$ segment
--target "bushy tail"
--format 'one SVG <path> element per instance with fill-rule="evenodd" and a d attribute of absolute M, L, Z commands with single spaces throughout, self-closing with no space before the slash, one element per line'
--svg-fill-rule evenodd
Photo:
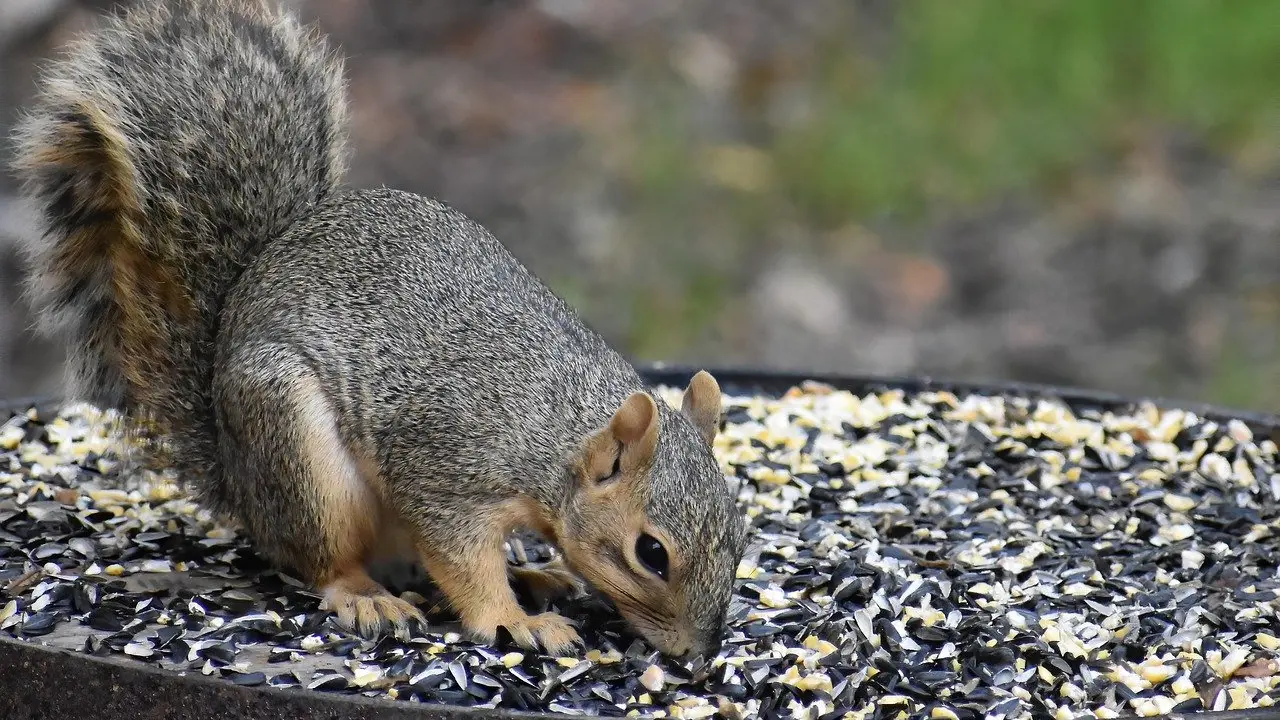
<path fill-rule="evenodd" d="M 22 247 L 31 269 L 28 288 L 42 330 L 68 342 L 70 397 L 117 409 L 156 428 L 180 470 L 216 475 L 210 380 L 218 315 L 223 299 L 247 262 L 314 204 L 334 193 L 345 169 L 346 108 L 342 66 L 323 37 L 261 0 L 143 0 L 78 40 L 43 72 L 37 100 L 17 130 L 14 167 L 43 228 Z"/>

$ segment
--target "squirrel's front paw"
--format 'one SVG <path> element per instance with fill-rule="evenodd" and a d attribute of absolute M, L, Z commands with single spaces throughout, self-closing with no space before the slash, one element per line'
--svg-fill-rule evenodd
<path fill-rule="evenodd" d="M 470 632 L 483 642 L 493 644 L 496 640 L 498 627 L 505 628 L 517 645 L 530 650 L 535 650 L 541 647 L 550 655 L 565 655 L 582 642 L 578 633 L 566 618 L 554 612 L 547 612 L 532 616 L 521 613 L 502 618 L 496 617 L 486 618 L 470 625 Z"/>
<path fill-rule="evenodd" d="M 334 612 L 340 625 L 368 639 L 376 639 L 385 632 L 390 631 L 399 639 L 407 639 L 411 636 L 414 624 L 426 627 L 426 620 L 422 612 L 408 602 L 391 594 L 380 585 L 371 581 L 367 583 L 357 583 L 338 581 L 331 584 L 325 588 L 320 609 Z"/>
<path fill-rule="evenodd" d="M 525 588 L 539 607 L 545 607 L 550 600 L 576 595 L 585 591 L 585 584 L 573 573 L 567 567 L 561 559 L 558 558 L 540 566 L 510 566 L 510 572 L 514 579 Z"/>

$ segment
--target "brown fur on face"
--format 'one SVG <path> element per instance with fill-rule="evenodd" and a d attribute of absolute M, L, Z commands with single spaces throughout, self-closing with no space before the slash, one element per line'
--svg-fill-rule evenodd
<path fill-rule="evenodd" d="M 557 534 L 567 560 L 585 579 L 611 599 L 634 629 L 662 652 L 679 657 L 705 645 L 705 629 L 697 627 L 686 614 L 688 603 L 686 578 L 695 569 L 690 565 L 688 538 L 675 538 L 649 519 L 645 509 L 652 489 L 651 474 L 655 451 L 663 428 L 659 410 L 652 396 L 639 391 L 626 398 L 606 427 L 588 439 L 577 467 L 576 487 L 564 511 Z M 701 371 L 690 383 L 682 402 L 682 414 L 690 421 L 702 441 L 710 445 L 719 429 L 721 399 L 718 385 L 711 375 Z M 660 541 L 668 557 L 667 578 L 663 579 L 644 566 L 635 555 L 636 540 L 645 532 Z"/>

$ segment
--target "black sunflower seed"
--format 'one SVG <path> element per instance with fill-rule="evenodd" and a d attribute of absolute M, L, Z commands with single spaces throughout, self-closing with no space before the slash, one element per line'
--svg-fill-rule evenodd
<path fill-rule="evenodd" d="M 244 686 L 255 686 L 260 685 L 266 682 L 266 675 L 262 672 L 257 671 L 248 673 L 232 673 L 229 678 L 233 684 Z"/>
<path fill-rule="evenodd" d="M 28 637 L 32 637 L 46 635 L 53 631 L 55 627 L 61 619 L 60 614 L 56 612 L 38 612 L 31 615 L 23 622 L 19 626 L 21 634 Z"/>

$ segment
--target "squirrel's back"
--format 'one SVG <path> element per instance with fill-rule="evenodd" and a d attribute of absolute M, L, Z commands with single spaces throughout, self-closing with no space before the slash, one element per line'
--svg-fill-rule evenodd
<path fill-rule="evenodd" d="M 28 288 L 43 330 L 68 342 L 70 395 L 149 419 L 168 437 L 183 468 L 207 470 L 212 462 L 209 387 L 215 330 L 221 302 L 246 263 L 311 207 L 334 193 L 344 171 L 346 114 L 342 63 L 320 34 L 261 0 L 171 0 L 135 4 L 77 40 L 44 70 L 38 97 L 17 130 L 14 167 L 43 228 L 24 248 L 31 270 Z"/>
<path fill-rule="evenodd" d="M 376 445 L 373 436 L 403 433 L 419 454 L 425 437 L 433 439 L 435 456 L 411 465 L 428 464 L 438 472 L 468 467 L 551 484 L 530 491 L 549 496 L 560 491 L 558 466 L 582 436 L 603 425 L 627 395 L 645 386 L 635 369 L 481 225 L 442 201 L 384 187 L 336 194 L 255 258 L 225 302 L 218 338 L 220 367 L 268 355 L 255 349 L 285 344 L 302 352 L 329 395 L 348 436 Z"/>

